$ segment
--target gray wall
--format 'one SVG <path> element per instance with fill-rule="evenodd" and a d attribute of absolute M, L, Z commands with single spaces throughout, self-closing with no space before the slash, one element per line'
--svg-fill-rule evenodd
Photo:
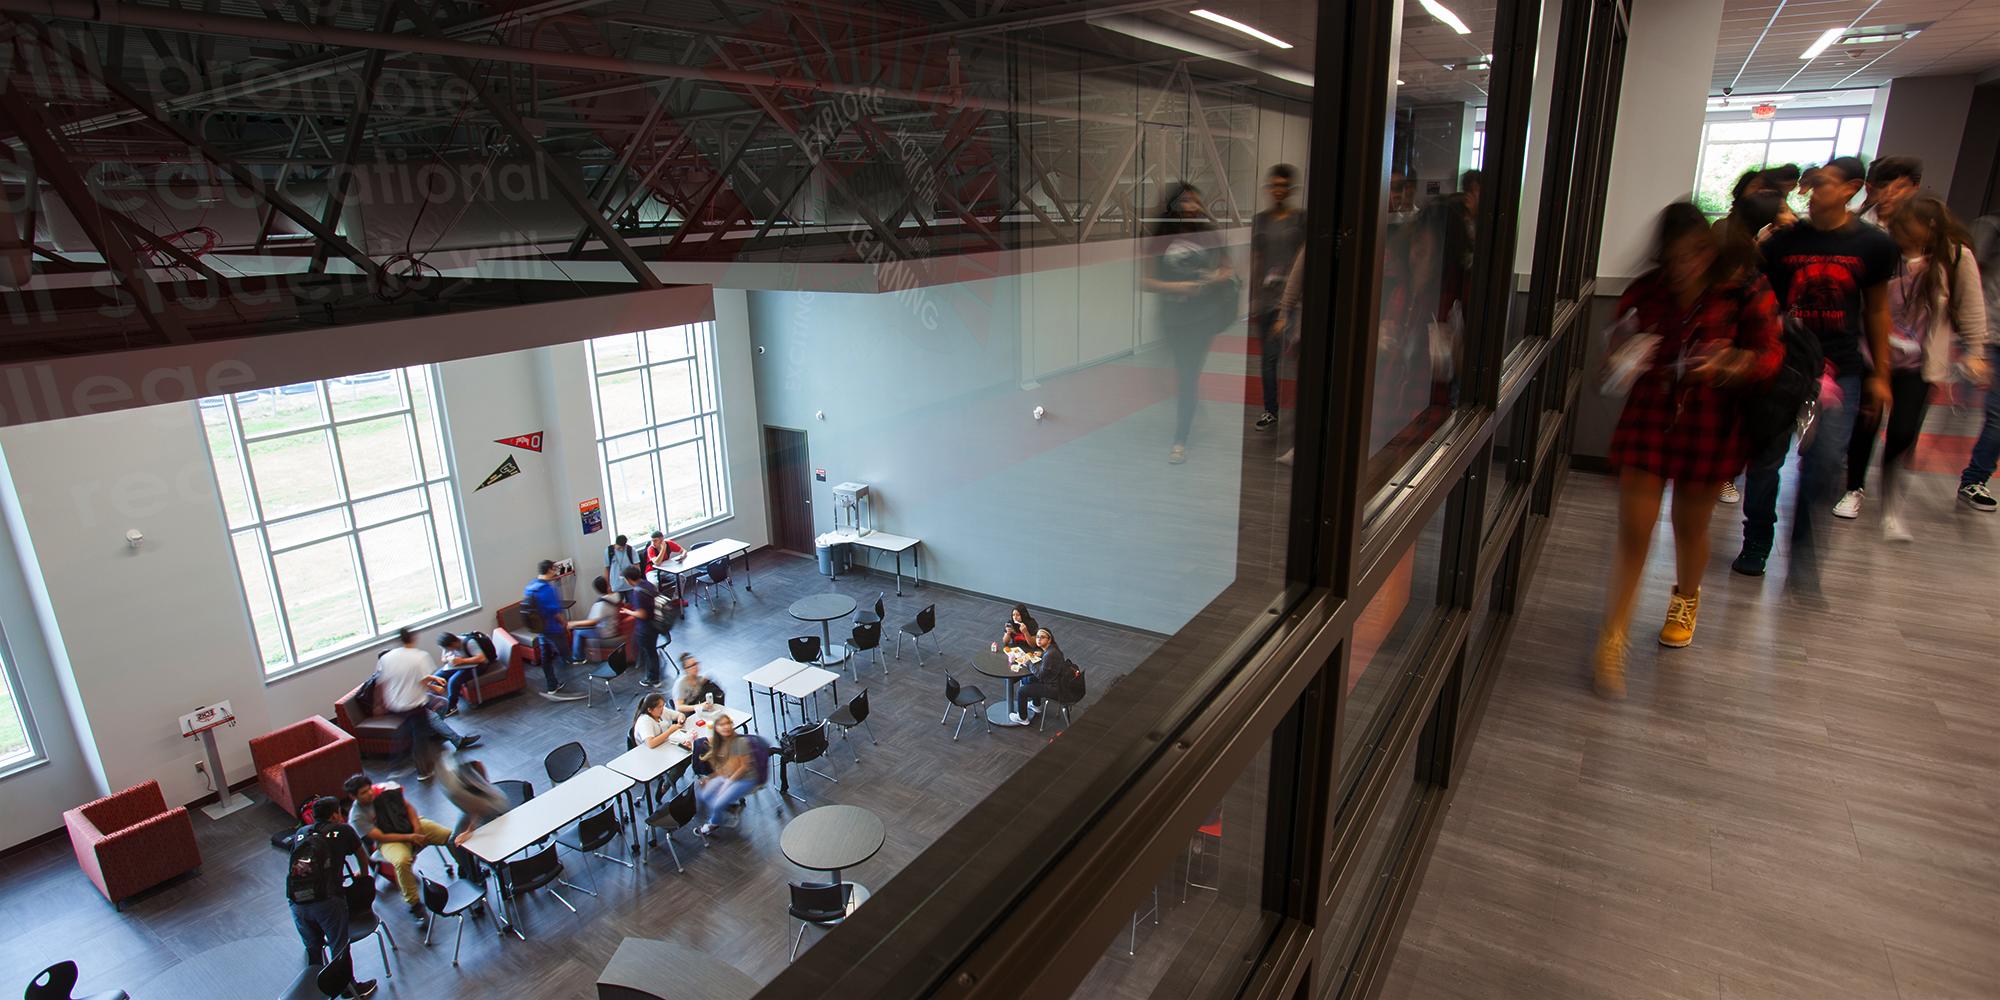
<path fill-rule="evenodd" d="M 2000 82 L 1984 84 L 1974 89 L 1950 187 L 1937 189 L 1948 192 L 1947 200 L 1952 210 L 1963 218 L 1973 218 L 1990 209 L 2000 210 L 2000 151 Z"/>
<path fill-rule="evenodd" d="M 1924 187 L 1941 194 L 1951 191 L 1961 139 L 1965 132 L 1974 84 L 1973 75 L 1929 77 L 1903 77 L 1892 81 L 1883 114 L 1877 154 L 1917 156 L 1924 162 Z"/>

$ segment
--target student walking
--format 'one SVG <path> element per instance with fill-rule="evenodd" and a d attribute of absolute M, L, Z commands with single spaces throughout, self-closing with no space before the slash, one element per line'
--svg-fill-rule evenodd
<path fill-rule="evenodd" d="M 321 968 L 348 950 L 349 908 L 343 888 L 347 859 L 353 859 L 362 877 L 369 878 L 369 860 L 360 837 L 347 823 L 338 798 L 323 795 L 311 802 L 308 809 L 312 822 L 293 837 L 284 889 L 294 922 L 304 944 L 307 967 Z M 350 981 L 340 996 L 364 998 L 376 993 L 376 981 Z"/>
<path fill-rule="evenodd" d="M 537 633 L 533 644 L 544 676 L 545 690 L 540 693 L 549 700 L 562 701 L 583 699 L 587 695 L 568 689 L 559 679 L 558 664 L 565 659 L 564 654 L 568 647 L 565 629 L 564 603 L 554 584 L 557 577 L 555 561 L 544 559 L 537 564 L 537 575 L 524 588 L 521 611 L 529 627 Z"/>
<path fill-rule="evenodd" d="M 1148 250 L 1152 257 L 1141 287 L 1162 297 L 1159 313 L 1163 339 L 1171 352 L 1176 372 L 1176 415 L 1174 437 L 1167 461 L 1172 464 L 1183 464 L 1197 407 L 1200 375 L 1214 337 L 1238 317 L 1240 286 L 1206 209 L 1199 189 L 1188 183 L 1175 184 L 1161 212 L 1166 220 L 1154 227 Z"/>
<path fill-rule="evenodd" d="M 1249 330 L 1260 346 L 1262 402 L 1263 408 L 1254 425 L 1257 430 L 1265 430 L 1276 424 L 1279 405 L 1279 370 L 1284 347 L 1283 324 L 1279 322 L 1282 296 L 1294 261 L 1305 239 L 1304 215 L 1289 204 L 1298 171 L 1291 164 L 1280 163 L 1270 167 L 1263 186 L 1272 206 L 1252 219 Z"/>
<path fill-rule="evenodd" d="M 1619 525 L 1605 612 L 1593 665 L 1596 690 L 1607 698 L 1623 698 L 1626 633 L 1666 486 L 1673 483 L 1672 517 L 1677 573 L 1659 643 L 1683 648 L 1692 642 L 1709 547 L 1709 523 L 1721 489 L 1742 470 L 1748 457 L 1739 395 L 1775 375 L 1781 359 L 1776 300 L 1765 278 L 1744 264 L 1754 250 L 1739 239 L 1727 244 L 1696 206 L 1683 201 L 1668 206 L 1660 218 L 1654 246 L 1657 267 L 1635 281 L 1620 301 L 1616 312 L 1636 314 L 1639 330 L 1659 336 L 1646 365 L 1631 388 L 1614 433 L 1610 457 L 1620 471 Z"/>
<path fill-rule="evenodd" d="M 2000 212 L 1976 219 L 1971 226 L 1972 243 L 1981 277 L 1981 297 L 1986 315 L 1989 382 L 1985 397 L 1982 427 L 1961 477 L 1959 501 L 1971 510 L 1990 513 L 2000 505 L 1986 485 L 2000 459 L 2000 379 L 1990 379 L 1990 374 L 2000 363 Z"/>

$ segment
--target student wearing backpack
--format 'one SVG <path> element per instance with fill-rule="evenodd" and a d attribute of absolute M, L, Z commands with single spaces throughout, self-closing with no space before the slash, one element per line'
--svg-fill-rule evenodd
<path fill-rule="evenodd" d="M 641 554 L 629 544 L 628 537 L 624 535 L 618 535 L 613 543 L 607 546 L 605 554 L 605 577 L 618 592 L 622 601 L 629 603 L 631 594 L 625 584 L 625 568 L 641 565 Z"/>
<path fill-rule="evenodd" d="M 1843 470 L 1853 431 L 1863 414 L 1884 415 L 1892 405 L 1889 364 L 1871 365 L 1869 358 L 1889 359 L 1888 283 L 1898 272 L 1902 256 L 1890 236 L 1852 215 L 1847 205 L 1862 188 L 1865 170 L 1859 158 L 1844 155 L 1827 162 L 1810 192 L 1808 218 L 1771 236 L 1763 245 L 1764 271 L 1785 313 L 1788 344 L 1794 330 L 1811 334 L 1834 378 L 1834 399 L 1820 409 L 1801 456 L 1788 588 L 1814 600 L 1820 592 L 1816 516 L 1828 513 L 1844 480 Z M 1746 479 L 1744 546 L 1731 568 L 1745 575 L 1762 576 L 1775 532 L 1778 474 L 1786 453 L 1784 441 L 1768 440 Z"/>
<path fill-rule="evenodd" d="M 2000 460 L 2000 378 L 1991 378 L 1985 396 L 1983 424 L 1960 479 L 1959 501 L 1972 511 L 1991 513 L 2000 505 L 1986 485 Z M 1987 325 L 1987 352 L 1989 372 L 2000 369 L 2000 212 L 1976 219 L 1970 227 Z"/>
<path fill-rule="evenodd" d="M 476 630 L 462 635 L 447 631 L 439 634 L 437 639 L 441 652 L 441 664 L 437 676 L 443 684 L 447 707 L 439 713 L 439 718 L 448 718 L 457 713 L 464 689 L 486 665 L 497 662 L 497 650 L 489 636 Z"/>
<path fill-rule="evenodd" d="M 579 700 L 585 698 L 586 694 L 569 690 L 559 679 L 558 664 L 567 648 L 563 600 L 554 585 L 557 574 L 555 561 L 544 559 L 539 562 L 536 576 L 524 589 L 521 609 L 529 624 L 536 632 L 535 647 L 538 661 L 544 674 L 546 686 L 541 696 L 553 701 Z"/>
<path fill-rule="evenodd" d="M 659 687 L 662 682 L 662 667 L 658 653 L 659 622 L 663 616 L 660 605 L 673 599 L 664 596 L 645 576 L 645 572 L 640 566 L 626 568 L 626 581 L 631 590 L 631 600 L 617 612 L 634 623 L 633 643 L 642 675 L 641 686 L 650 689 Z"/>
<path fill-rule="evenodd" d="M 284 889 L 295 925 L 305 947 L 306 966 L 319 969 L 348 949 L 349 910 L 343 887 L 347 859 L 353 858 L 364 878 L 369 870 L 368 854 L 360 838 L 347 823 L 338 798 L 322 795 L 308 806 L 313 822 L 293 837 Z M 368 997 L 376 991 L 376 982 L 351 982 L 343 997 Z"/>
<path fill-rule="evenodd" d="M 1667 484 L 1672 483 L 1672 519 L 1677 573 L 1659 643 L 1676 649 L 1692 643 L 1709 545 L 1709 523 L 1722 488 L 1744 468 L 1749 453 L 1742 402 L 1746 390 L 1761 385 L 1779 369 L 1777 302 L 1767 282 L 1749 264 L 1755 257 L 1754 239 L 1743 225 L 1711 227 L 1702 212 L 1687 201 L 1669 205 L 1660 215 L 1654 249 L 1656 267 L 1633 282 L 1616 306 L 1616 315 L 1635 314 L 1639 329 L 1659 336 L 1647 363 L 1630 388 L 1612 440 L 1609 459 L 1619 471 L 1620 502 L 1617 541 L 1593 669 L 1596 689 L 1603 697 L 1623 698 L 1626 632 Z"/>

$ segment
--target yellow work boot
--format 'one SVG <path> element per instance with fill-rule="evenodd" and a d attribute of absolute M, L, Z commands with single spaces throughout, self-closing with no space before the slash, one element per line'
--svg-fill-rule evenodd
<path fill-rule="evenodd" d="M 1659 644 L 1673 648 L 1687 647 L 1691 642 L 1694 634 L 1699 602 L 1699 590 L 1692 594 L 1684 594 L 1676 587 L 1672 593 L 1665 623 L 1659 635 Z"/>
<path fill-rule="evenodd" d="M 1624 629 L 1612 630 L 1607 628 L 1602 631 L 1593 659 L 1595 690 L 1599 695 L 1612 700 L 1622 700 L 1626 693 L 1624 670 L 1626 639 Z"/>

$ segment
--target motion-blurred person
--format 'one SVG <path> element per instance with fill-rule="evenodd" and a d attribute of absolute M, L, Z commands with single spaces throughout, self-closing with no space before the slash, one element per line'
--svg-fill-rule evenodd
<path fill-rule="evenodd" d="M 1174 441 L 1167 460 L 1174 465 L 1185 462 L 1198 399 L 1199 377 L 1214 336 L 1236 321 L 1241 286 L 1228 262 L 1219 236 L 1206 211 L 1199 188 L 1182 182 L 1172 188 L 1161 213 L 1166 219 L 1152 229 L 1149 251 L 1153 256 L 1141 287 L 1163 297 L 1159 311 L 1162 332 L 1173 357 L 1176 373 L 1177 402 Z"/>
<path fill-rule="evenodd" d="M 732 717 L 721 715 L 715 719 L 713 736 L 698 742 L 698 757 L 706 766 L 710 773 L 697 790 L 698 815 L 703 821 L 697 832 L 705 838 L 718 828 L 718 819 L 758 787 L 758 769 L 755 754 L 762 751 L 757 741 L 737 733 Z"/>
<path fill-rule="evenodd" d="M 1692 642 L 1708 553 L 1710 517 L 1722 487 L 1744 468 L 1748 449 L 1740 425 L 1740 396 L 1776 372 L 1781 358 L 1776 299 L 1764 278 L 1725 251 L 1725 241 L 1693 204 L 1680 201 L 1661 213 L 1654 248 L 1656 268 L 1635 281 L 1618 303 L 1617 314 L 1636 313 L 1638 330 L 1659 336 L 1646 365 L 1631 387 L 1614 434 L 1609 458 L 1620 470 L 1619 526 L 1612 573 L 1594 664 L 1595 687 L 1604 697 L 1623 698 L 1626 632 L 1666 486 L 1673 483 L 1672 517 L 1677 576 L 1658 641 L 1667 647 L 1685 647 Z"/>
<path fill-rule="evenodd" d="M 1866 198 L 1858 216 L 1861 220 L 1887 230 L 1898 208 L 1921 189 L 1923 177 L 1923 164 L 1919 158 L 1908 156 L 1883 156 L 1868 166 L 1865 184 Z"/>
<path fill-rule="evenodd" d="M 1964 348 L 1963 374 L 1967 382 L 1984 386 L 1988 379 L 1986 360 L 1988 325 L 1977 258 L 1969 237 L 1941 200 L 1925 194 L 1903 199 L 1887 226 L 1903 255 L 1900 273 L 1889 285 L 1891 402 L 1882 457 L 1881 492 L 1883 501 L 1882 532 L 1885 540 L 1904 543 L 1913 539 L 1903 519 L 1896 486 L 1900 465 L 1918 438 L 1933 386 L 1949 382 L 1953 378 L 1952 350 L 1954 341 Z M 1860 498 L 1880 419 L 1863 419 L 1857 426 L 1848 454 L 1848 497 Z"/>
<path fill-rule="evenodd" d="M 1761 174 L 1760 181 L 1764 188 L 1775 193 L 1783 200 L 1789 200 L 1799 184 L 1802 173 L 1798 165 L 1787 163 L 1765 169 Z"/>
<path fill-rule="evenodd" d="M 1985 398 L 1982 428 L 1961 477 L 1958 495 L 1961 503 L 1974 511 L 1990 513 L 2000 506 L 1986 485 L 2000 459 L 2000 378 L 1990 378 L 1990 372 L 2000 365 L 2000 212 L 1976 219 L 1970 227 L 1978 266 L 1981 274 L 1982 296 L 1987 319 L 1987 354 L 1989 370 L 1989 383 Z"/>
<path fill-rule="evenodd" d="M 1290 164 L 1280 163 L 1270 168 L 1263 186 L 1272 206 L 1253 217 L 1250 254 L 1252 283 L 1250 291 L 1249 329 L 1260 348 L 1263 410 L 1255 420 L 1255 429 L 1266 430 L 1277 422 L 1279 364 L 1283 352 L 1282 325 L 1278 320 L 1282 296 L 1291 265 L 1304 241 L 1304 215 L 1289 204 L 1297 172 Z"/>
<path fill-rule="evenodd" d="M 611 589 L 609 579 L 597 576 L 591 583 L 596 596 L 586 618 L 567 622 L 572 634 L 572 660 L 585 660 L 590 652 L 614 649 L 620 645 L 622 624 L 619 610 L 622 605 L 619 595 Z"/>
<path fill-rule="evenodd" d="M 468 759 L 459 751 L 444 755 L 439 766 L 439 788 L 450 803 L 460 811 L 460 816 L 452 828 L 451 849 L 457 867 L 464 876 L 482 884 L 485 880 L 485 873 L 477 858 L 461 846 L 473 831 L 507 811 L 509 804 L 505 796 L 491 781 L 482 762 Z"/>
<path fill-rule="evenodd" d="M 725 703 L 724 691 L 716 682 L 702 675 L 700 659 L 693 653 L 689 651 L 680 654 L 679 661 L 682 671 L 673 688 L 673 703 L 676 710 L 684 714 L 699 711 L 710 698 L 718 705 Z"/>
<path fill-rule="evenodd" d="M 438 665 L 428 652 L 418 647 L 419 638 L 414 629 L 406 627 L 398 630 L 399 645 L 378 657 L 376 697 L 378 705 L 384 712 L 404 715 L 411 740 L 411 750 L 419 781 L 431 779 L 439 741 L 461 749 L 476 745 L 480 738 L 476 735 L 461 735 L 428 708 L 432 693 L 443 694 L 447 688 L 446 682 L 438 676 Z"/>
<path fill-rule="evenodd" d="M 1762 190 L 1746 195 L 1735 202 L 1730 213 L 1715 225 L 1724 264 L 1738 269 L 1735 279 L 1742 282 L 1761 275 L 1761 244 L 1773 232 L 1796 221 L 1788 206 L 1774 190 Z M 1724 483 L 1716 501 L 1721 504 L 1733 505 L 1741 502 L 1742 495 L 1733 479 Z"/>

